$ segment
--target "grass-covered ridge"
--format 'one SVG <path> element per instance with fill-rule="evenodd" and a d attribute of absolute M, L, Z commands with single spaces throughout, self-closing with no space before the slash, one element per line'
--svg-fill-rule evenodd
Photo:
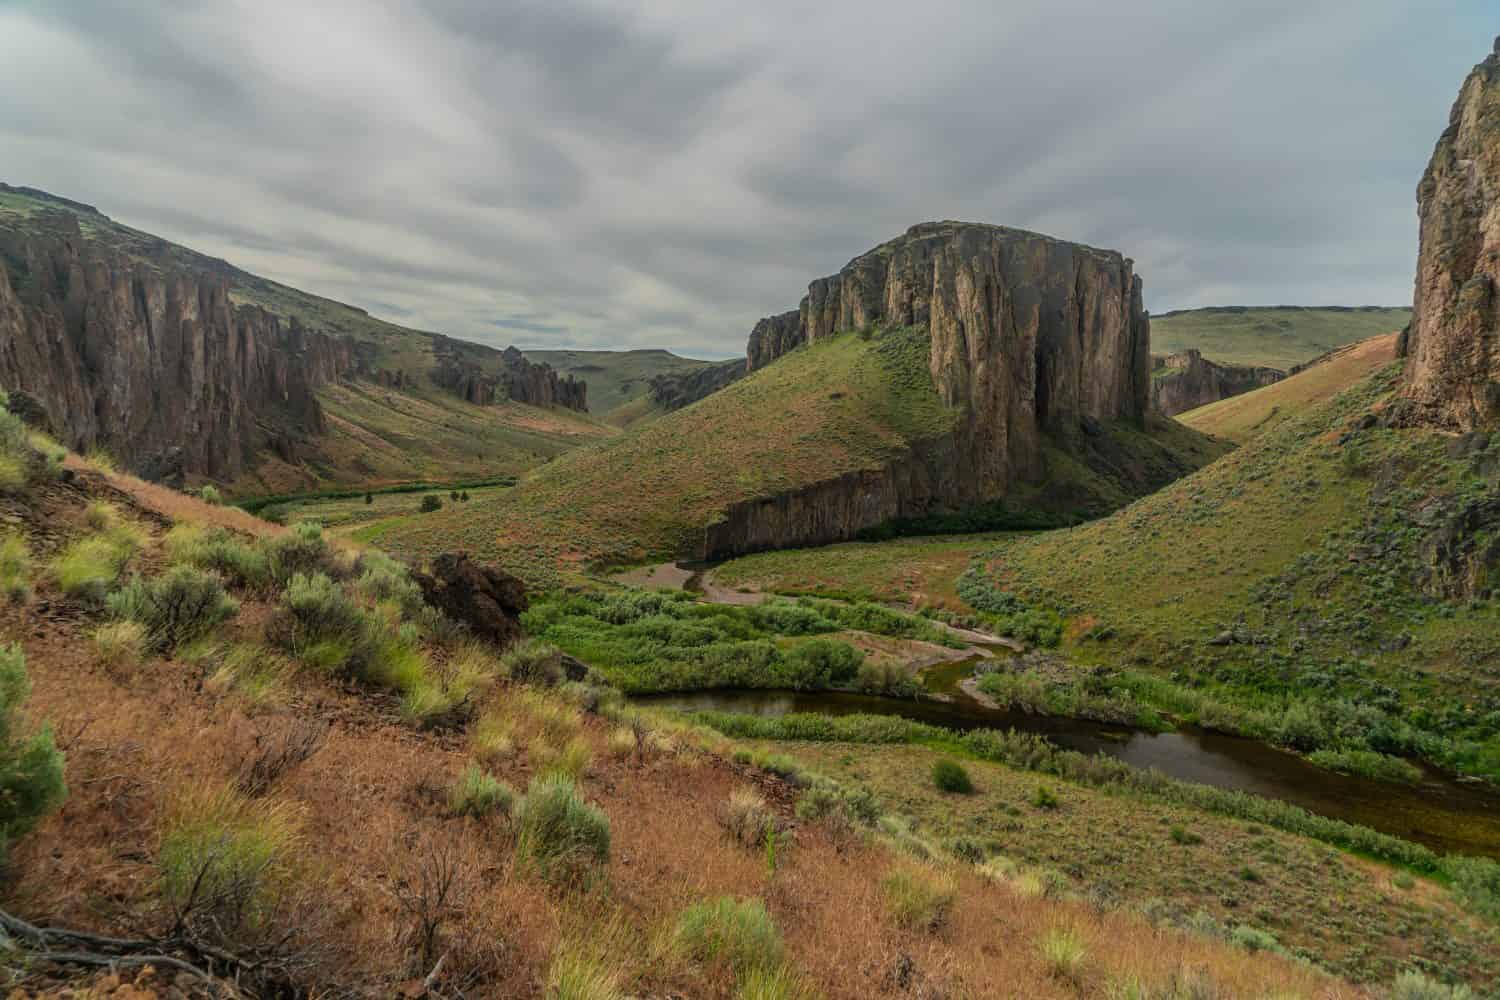
<path fill-rule="evenodd" d="M 1228 306 L 1166 312 L 1151 318 L 1151 338 L 1153 354 L 1168 354 L 1190 348 L 1199 349 L 1207 359 L 1223 364 L 1267 366 L 1286 370 L 1309 361 L 1333 349 L 1375 336 L 1401 330 L 1410 318 L 1410 309 L 1403 307 L 1254 307 Z"/>
<path fill-rule="evenodd" d="M 710 366 L 716 362 L 685 358 L 665 350 L 655 349 L 620 350 L 525 350 L 528 360 L 547 364 L 563 375 L 572 375 L 587 382 L 590 412 L 615 426 L 628 426 L 637 420 L 658 415 L 660 411 L 651 405 L 650 384 L 654 376 L 688 374 Z"/>
<path fill-rule="evenodd" d="M 391 525 L 370 536 L 397 552 L 430 552 L 458 546 L 497 559 L 527 574 L 568 559 L 628 563 L 688 549 L 731 503 L 801 488 L 853 470 L 879 467 L 922 439 L 950 429 L 961 413 L 942 404 L 931 384 L 925 335 L 913 329 L 894 329 L 863 335 L 850 332 L 800 350 L 700 402 L 603 444 L 565 455 L 523 481 L 513 493 L 471 504 L 467 509 Z"/>
<path fill-rule="evenodd" d="M 1056 613 L 1064 619 L 1060 649 L 1072 662 L 1133 670 L 1119 676 L 1123 691 L 1189 719 L 1296 747 L 1423 756 L 1465 771 L 1500 779 L 1500 607 L 1492 597 L 1496 495 L 1495 456 L 1433 431 L 1385 428 L 1377 415 L 1390 398 L 1397 372 L 1388 367 L 1333 399 L 1288 417 L 1215 464 L 1100 521 L 1056 532 L 1010 538 L 977 561 L 965 584 L 974 594 Z"/>

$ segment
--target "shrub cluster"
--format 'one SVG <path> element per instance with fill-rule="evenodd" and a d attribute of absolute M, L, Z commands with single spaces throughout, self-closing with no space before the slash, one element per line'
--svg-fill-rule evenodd
<path fill-rule="evenodd" d="M 30 830 L 43 816 L 60 806 L 66 795 L 63 755 L 57 750 L 50 728 L 45 725 L 29 736 L 24 733 L 20 707 L 30 692 L 24 654 L 18 645 L 0 645 L 0 865 L 4 862 L 9 843 Z"/>
<path fill-rule="evenodd" d="M 680 952 L 693 960 L 704 963 L 724 962 L 729 965 L 737 977 L 744 977 L 757 970 L 767 970 L 779 967 L 783 961 L 784 947 L 780 933 L 762 901 L 758 899 L 739 900 L 726 896 L 689 905 L 680 915 L 673 932 L 673 943 Z"/>
<path fill-rule="evenodd" d="M 516 850 L 518 861 L 533 867 L 547 880 L 566 881 L 586 876 L 593 866 L 607 862 L 610 850 L 610 823 L 603 811 L 585 802 L 571 779 L 560 773 L 534 778 L 514 810 L 517 835 Z"/>
<path fill-rule="evenodd" d="M 214 574 L 185 565 L 179 565 L 152 579 L 134 579 L 107 597 L 106 604 L 109 613 L 117 619 L 136 623 L 144 629 L 145 650 L 156 653 L 171 652 L 181 645 L 207 635 L 221 622 L 237 613 L 239 604 L 225 593 L 220 579 Z"/>

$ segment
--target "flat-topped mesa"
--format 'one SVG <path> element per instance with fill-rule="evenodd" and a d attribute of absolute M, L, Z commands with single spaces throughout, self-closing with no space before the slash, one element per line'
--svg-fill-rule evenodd
<path fill-rule="evenodd" d="M 1494 52 L 1469 74 L 1451 111 L 1449 125 L 1440 138 L 1417 191 L 1420 237 L 1412 321 L 1402 339 L 1401 350 L 1407 359 L 1402 383 L 1416 420 L 1455 430 L 1500 427 L 1500 41 L 1497 37 Z"/>
<path fill-rule="evenodd" d="M 0 230 L 0 384 L 35 399 L 36 419 L 75 451 L 103 448 L 128 467 L 150 477 L 176 479 L 187 473 L 229 480 L 251 467 L 259 451 L 269 448 L 290 461 L 296 458 L 299 439 L 324 428 L 324 417 L 315 393 L 322 384 L 367 372 L 372 350 L 356 341 L 311 331 L 255 306 L 233 304 L 227 282 L 213 274 L 161 269 L 139 259 L 100 248 L 82 239 L 71 215 L 58 234 L 29 236 Z"/>
<path fill-rule="evenodd" d="M 1132 261 L 1119 254 L 1008 227 L 947 221 L 925 223 L 851 261 L 838 274 L 813 281 L 798 310 L 761 320 L 751 334 L 746 365 L 752 371 L 799 346 L 839 333 L 881 324 L 925 327 L 931 338 L 930 367 L 935 387 L 947 405 L 967 407 L 969 446 L 983 494 L 996 495 L 1016 478 L 1039 475 L 1041 430 L 1076 428 L 1080 421 L 1141 423 L 1151 405 L 1149 323 Z"/>

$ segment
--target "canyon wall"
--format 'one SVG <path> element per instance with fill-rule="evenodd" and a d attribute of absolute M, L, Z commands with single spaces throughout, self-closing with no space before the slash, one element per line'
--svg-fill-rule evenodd
<path fill-rule="evenodd" d="M 1417 191 L 1420 237 L 1412 321 L 1402 338 L 1400 351 L 1407 359 L 1402 383 L 1411 420 L 1460 431 L 1500 427 L 1500 264 L 1500 39 L 1496 39 L 1494 52 L 1467 77 Z"/>
<path fill-rule="evenodd" d="M 650 392 L 654 403 L 668 411 L 680 409 L 708 396 L 743 377 L 748 373 L 746 363 L 738 359 L 732 359 L 689 372 L 657 375 L 650 380 Z"/>
<path fill-rule="evenodd" d="M 104 448 L 127 468 L 169 480 L 190 473 L 229 481 L 242 473 L 266 447 L 293 461 L 302 439 L 323 430 L 323 415 L 314 392 L 320 385 L 366 372 L 371 351 L 352 340 L 308 331 L 259 308 L 231 303 L 228 283 L 211 275 L 167 270 L 124 254 L 90 245 L 70 215 L 54 232 L 39 234 L 0 230 L 0 386 L 21 390 L 35 400 L 47 429 L 75 451 Z"/>
<path fill-rule="evenodd" d="M 924 327 L 931 339 L 929 366 L 935 387 L 946 404 L 965 409 L 962 454 L 979 496 L 999 496 L 1016 481 L 1041 476 L 1041 432 L 1082 420 L 1142 422 L 1150 406 L 1149 320 L 1142 306 L 1140 281 L 1123 255 L 1006 227 L 953 222 L 914 225 L 906 234 L 854 259 L 838 274 L 813 281 L 798 310 L 762 320 L 751 333 L 746 365 L 753 371 L 798 346 L 843 332 L 882 324 Z"/>
<path fill-rule="evenodd" d="M 1197 349 L 1190 349 L 1154 359 L 1151 385 L 1153 406 L 1165 415 L 1171 416 L 1280 381 L 1287 376 L 1286 372 L 1271 367 L 1219 364 L 1204 358 Z"/>
<path fill-rule="evenodd" d="M 587 410 L 587 387 L 585 382 L 570 376 L 561 376 L 548 364 L 530 362 L 514 345 L 501 352 L 498 368 L 493 363 L 493 350 L 439 335 L 433 335 L 435 363 L 429 374 L 434 383 L 470 402 L 480 405 L 492 405 L 500 398 L 537 406 L 558 406 L 582 412 Z"/>

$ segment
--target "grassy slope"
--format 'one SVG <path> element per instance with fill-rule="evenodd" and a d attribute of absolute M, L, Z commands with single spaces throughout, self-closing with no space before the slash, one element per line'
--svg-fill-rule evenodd
<path fill-rule="evenodd" d="M 1428 732 L 1468 742 L 1470 750 L 1453 764 L 1500 775 L 1500 608 L 1495 601 L 1444 601 L 1419 593 L 1412 582 L 1423 574 L 1422 544 L 1446 507 L 1494 491 L 1480 459 L 1449 457 L 1447 437 L 1426 430 L 1352 429 L 1360 417 L 1389 398 L 1397 373 L 1391 365 L 1335 398 L 1281 421 L 1217 463 L 1102 520 L 1074 528 L 1008 540 L 981 560 L 992 584 L 1071 617 L 1063 649 L 1079 662 L 1134 666 L 1196 684 L 1221 684 L 1230 698 L 1271 707 L 1292 694 L 1381 705 Z M 1208 640 L 1231 628 L 1254 642 L 1212 645 Z M 1094 642 L 1083 636 L 1088 627 L 1113 631 L 1113 638 Z"/>
<path fill-rule="evenodd" d="M 1221 307 L 1174 312 L 1151 317 L 1153 353 L 1164 354 L 1197 347 L 1207 358 L 1220 363 L 1269 366 L 1285 370 L 1308 361 L 1332 349 L 1373 336 L 1400 330 L 1410 318 L 1409 308 L 1364 307 L 1347 309 L 1267 307 Z"/>
<path fill-rule="evenodd" d="M 577 445 L 613 434 L 612 427 L 585 415 L 508 403 L 492 407 L 473 406 L 419 378 L 434 366 L 433 335 L 379 320 L 363 310 L 258 277 L 218 260 L 129 227 L 82 207 L 0 190 L 0 226 L 21 229 L 47 227 L 49 214 L 62 210 L 74 213 L 85 236 L 161 268 L 181 268 L 220 275 L 230 282 L 232 301 L 254 304 L 285 318 L 295 316 L 307 328 L 376 344 L 378 366 L 418 376 L 416 388 L 398 391 L 367 384 L 329 386 L 319 394 L 328 418 L 329 434 L 316 442 L 318 455 L 295 468 L 268 454 L 263 464 L 229 488 L 242 495 L 357 483 L 370 485 L 425 479 L 449 480 L 525 471 Z M 499 353 L 475 346 L 471 359 L 489 369 L 499 368 Z M 285 429 L 295 437 L 303 436 L 300 428 Z"/>
<path fill-rule="evenodd" d="M 1239 443 L 1312 406 L 1325 402 L 1394 360 L 1396 334 L 1385 334 L 1339 348 L 1324 359 L 1283 381 L 1237 396 L 1221 400 L 1178 415 L 1177 420 L 1201 432 Z"/>
<path fill-rule="evenodd" d="M 807 821 L 782 843 L 772 872 L 758 843 L 746 850 L 725 835 L 716 818 L 733 789 L 755 786 L 780 822 L 789 821 L 796 788 L 763 771 L 730 761 L 731 744 L 643 719 L 646 743 L 628 754 L 616 750 L 609 722 L 551 693 L 499 680 L 477 706 L 508 725 L 515 742 L 484 762 L 493 775 L 520 789 L 545 765 L 551 743 L 571 738 L 589 754 L 579 786 L 610 820 L 611 854 L 587 889 L 550 886 L 515 861 L 513 825 L 502 816 L 466 820 L 448 813 L 442 791 L 475 758 L 466 738 L 403 725 L 388 694 L 303 670 L 282 674 L 258 700 L 217 682 L 205 684 L 198 667 L 170 656 L 105 665 L 87 640 L 97 617 L 61 596 L 40 568 L 33 581 L 50 627 L 35 629 L 32 607 L 0 604 L 0 640 L 22 643 L 34 687 L 26 708 L 31 721 L 50 720 L 67 750 L 68 802 L 16 845 L 0 905 L 26 920 L 128 937 L 163 931 L 172 919 L 161 897 L 160 858 L 174 800 L 186 790 L 232 783 L 269 743 L 310 726 L 320 742 L 311 758 L 284 771 L 247 812 L 283 818 L 299 831 L 280 855 L 294 877 L 277 885 L 274 936 L 311 948 L 303 982 L 313 996 L 333 987 L 393 996 L 432 970 L 414 950 L 413 916 L 400 899 L 442 857 L 460 877 L 441 912 L 441 987 L 476 997 L 546 996 L 549 968 L 568 943 L 594 950 L 628 995 L 732 996 L 729 970 L 661 948 L 684 906 L 721 895 L 762 900 L 785 940 L 788 968 L 799 985 L 828 998 L 908 996 L 911 977 L 937 995 L 1003 994 L 1044 998 L 1101 995 L 1136 981 L 1156 991 L 1186 971 L 1226 996 L 1311 996 L 1343 988 L 1312 969 L 1170 930 L 1086 902 L 1038 899 L 940 857 L 932 866 L 953 880 L 954 897 L 940 933 L 897 925 L 882 894 L 881 880 L 914 864 L 883 842 Z M 137 568 L 159 572 L 166 519 L 223 523 L 258 534 L 277 529 L 138 481 L 81 469 L 73 482 L 47 484 L 26 497 L 0 497 L 0 513 L 27 533 L 41 562 L 85 531 L 85 501 L 107 496 L 152 539 Z M 1041 941 L 1064 926 L 1081 935 L 1088 957 L 1069 978 L 1049 973 Z M 219 641 L 259 639 L 271 609 L 267 595 L 245 592 L 240 613 L 220 628 Z M 28 965 L 26 985 L 39 992 L 59 984 L 45 967 Z M 75 970 L 58 978 L 83 991 L 96 974 Z M 891 973 L 893 954 L 914 956 L 899 978 Z"/>
<path fill-rule="evenodd" d="M 548 364 L 565 376 L 569 374 L 587 381 L 590 411 L 616 426 L 628 426 L 639 419 L 659 413 L 649 403 L 649 383 L 655 375 L 684 374 L 709 366 L 712 362 L 680 357 L 667 350 L 602 351 L 568 350 L 529 350 L 524 353 L 529 360 Z"/>
<path fill-rule="evenodd" d="M 500 559 L 527 573 L 560 560 L 637 561 L 651 554 L 672 554 L 690 542 L 731 503 L 815 483 L 854 469 L 876 467 L 917 439 L 947 429 L 958 414 L 941 406 L 925 369 L 925 343 L 907 332 L 894 332 L 870 341 L 849 333 L 802 350 L 708 398 L 600 446 L 573 452 L 539 471 L 508 496 L 389 527 L 373 537 L 401 552 L 428 552 L 459 546 Z"/>

